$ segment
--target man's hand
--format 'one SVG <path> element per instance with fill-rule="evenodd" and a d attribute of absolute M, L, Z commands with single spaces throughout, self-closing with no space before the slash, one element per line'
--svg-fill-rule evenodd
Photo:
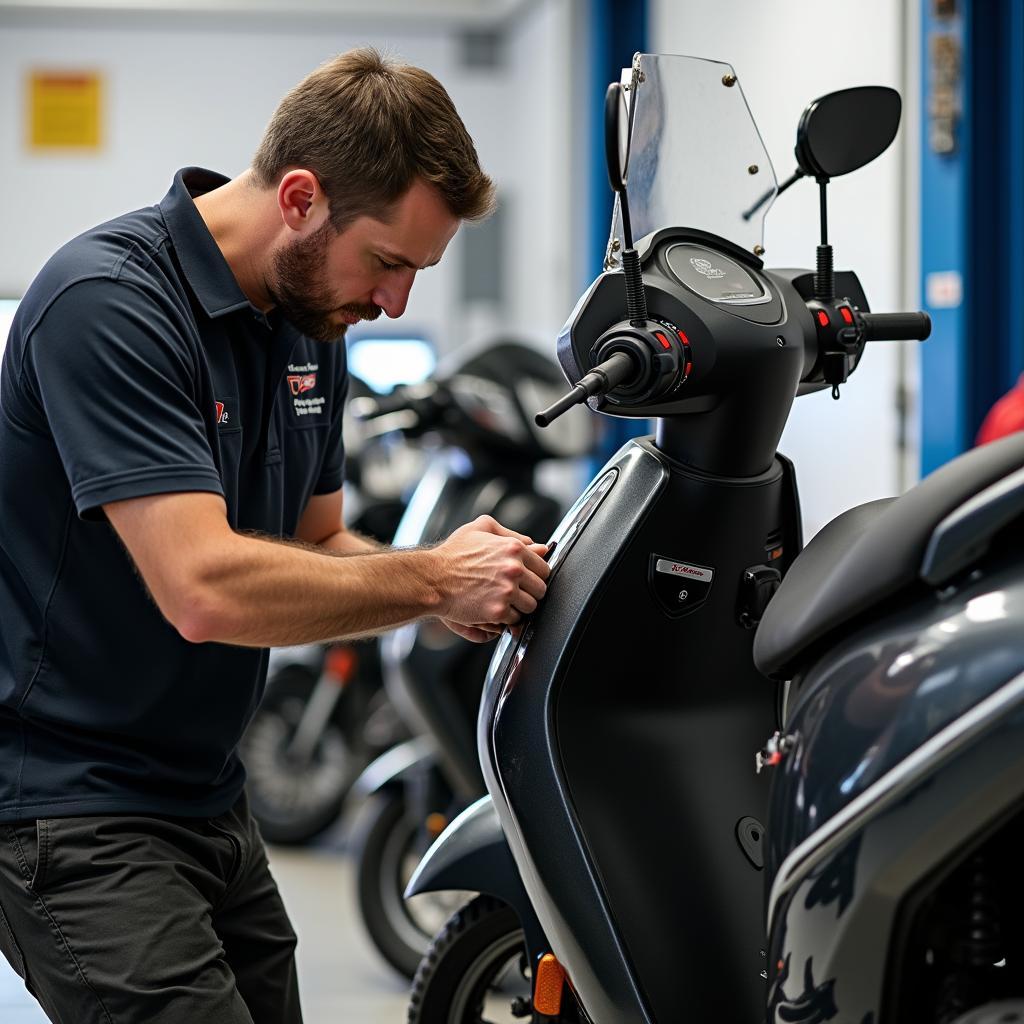
<path fill-rule="evenodd" d="M 547 547 L 532 542 L 530 538 L 503 527 L 490 516 L 482 516 L 457 530 L 434 551 L 442 557 L 442 590 L 445 596 L 441 619 L 457 634 L 475 642 L 484 642 L 492 638 L 505 626 L 515 626 L 523 616 L 532 613 L 545 593 L 549 567 L 542 557 Z"/>

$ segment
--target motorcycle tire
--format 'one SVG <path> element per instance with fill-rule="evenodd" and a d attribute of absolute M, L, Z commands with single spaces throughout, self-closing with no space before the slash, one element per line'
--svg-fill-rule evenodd
<path fill-rule="evenodd" d="M 303 666 L 290 666 L 283 669 L 274 677 L 241 742 L 239 751 L 247 773 L 246 788 L 252 812 L 266 841 L 283 845 L 303 845 L 316 838 L 338 819 L 347 796 L 365 761 L 352 747 L 340 724 L 335 719 L 328 723 L 309 764 L 293 765 L 288 762 L 287 748 L 319 676 Z"/>
<path fill-rule="evenodd" d="M 544 1021 L 548 1024 L 581 1024 L 584 1019 L 567 989 L 563 995 L 561 1011 L 557 1017 L 536 1015 L 532 1009 L 532 984 L 523 932 L 515 910 L 491 896 L 479 896 L 452 916 L 431 945 L 414 978 L 407 1020 L 409 1024 L 510 1024 Z"/>
<path fill-rule="evenodd" d="M 416 920 L 403 896 L 405 887 L 422 851 L 417 848 L 418 831 L 416 824 L 407 815 L 403 788 L 382 790 L 373 795 L 362 808 L 355 829 L 356 892 L 358 908 L 368 935 L 381 956 L 404 977 L 412 979 L 430 944 L 435 928 L 428 931 Z"/>

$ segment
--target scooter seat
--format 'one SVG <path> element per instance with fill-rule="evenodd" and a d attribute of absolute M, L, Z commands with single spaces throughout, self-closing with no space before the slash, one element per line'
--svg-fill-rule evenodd
<path fill-rule="evenodd" d="M 904 589 L 927 586 L 922 577 L 922 567 L 930 541 L 941 521 L 991 485 L 1024 465 L 1024 431 L 965 453 L 937 470 L 901 497 L 870 502 L 845 512 L 822 529 L 796 558 L 766 610 L 755 637 L 753 655 L 759 670 L 773 678 L 790 678 L 806 660 L 835 638 L 838 631 Z"/>

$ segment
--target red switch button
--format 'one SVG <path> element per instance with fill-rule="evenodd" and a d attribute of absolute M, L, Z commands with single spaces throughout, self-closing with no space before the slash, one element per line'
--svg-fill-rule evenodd
<path fill-rule="evenodd" d="M 828 315 L 824 310 L 817 310 L 817 318 L 821 327 L 828 327 L 830 322 Z"/>
<path fill-rule="evenodd" d="M 843 306 L 838 308 L 845 323 L 851 325 L 854 323 L 852 312 L 849 307 Z"/>

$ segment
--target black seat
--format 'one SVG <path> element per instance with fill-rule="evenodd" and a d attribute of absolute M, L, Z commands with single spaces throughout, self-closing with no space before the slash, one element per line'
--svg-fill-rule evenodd
<path fill-rule="evenodd" d="M 794 562 L 763 616 L 754 643 L 754 659 L 761 672 L 777 678 L 789 678 L 802 658 L 837 629 L 919 579 L 926 550 L 937 525 L 971 498 L 1024 464 L 1024 433 L 1018 433 L 971 451 L 941 467 L 900 498 L 876 501 L 854 508 L 835 519 L 816 535 Z"/>

